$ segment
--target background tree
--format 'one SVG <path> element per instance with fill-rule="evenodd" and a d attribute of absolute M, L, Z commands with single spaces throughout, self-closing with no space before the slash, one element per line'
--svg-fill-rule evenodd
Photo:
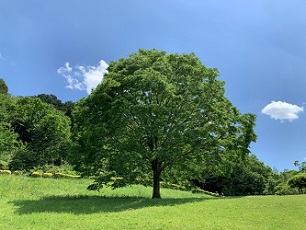
<path fill-rule="evenodd" d="M 80 101 L 74 113 L 76 146 L 72 162 L 78 170 L 88 175 L 95 175 L 96 179 L 95 184 L 90 188 L 99 188 L 111 181 L 111 177 L 121 177 L 112 185 L 116 187 L 134 183 L 147 185 L 150 181 L 153 187 L 153 198 L 160 198 L 160 181 L 168 177 L 171 172 L 181 181 L 186 181 L 191 178 L 201 178 L 201 174 L 207 154 L 220 151 L 226 149 L 248 155 L 248 149 L 250 142 L 255 141 L 256 136 L 253 131 L 254 115 L 241 116 L 239 112 L 224 95 L 224 82 L 217 80 L 218 74 L 217 69 L 206 68 L 194 54 L 167 54 L 161 51 L 153 50 L 139 50 L 139 52 L 132 54 L 126 59 L 121 59 L 116 62 L 111 62 L 103 81 L 87 98 Z"/>
<path fill-rule="evenodd" d="M 306 189 L 306 173 L 300 173 L 296 175 L 290 178 L 289 177 L 288 184 L 289 186 L 293 188 L 297 188 L 299 189 L 299 193 L 304 193 L 303 190 L 303 188 Z"/>
<path fill-rule="evenodd" d="M 0 94 L 8 94 L 8 87 L 3 79 L 0 78 Z"/>
<path fill-rule="evenodd" d="M 12 158 L 17 151 L 21 150 L 22 145 L 20 144 L 22 143 L 17 140 L 18 135 L 14 131 L 11 126 L 10 121 L 10 113 L 9 109 L 12 105 L 13 101 L 11 97 L 9 95 L 0 93 L 0 168 L 2 167 L 3 168 L 8 166 L 8 163 Z"/>
<path fill-rule="evenodd" d="M 19 169 L 28 169 L 38 165 L 51 164 L 61 164 L 61 162 L 65 157 L 66 152 L 65 150 L 68 146 L 70 135 L 70 119 L 52 106 L 43 102 L 39 98 L 27 97 L 18 97 L 16 100 L 11 119 L 11 124 L 14 130 L 18 134 L 18 138 L 26 147 L 25 151 L 15 155 L 14 160 L 11 164 L 11 167 Z"/>
<path fill-rule="evenodd" d="M 304 162 L 300 163 L 299 161 L 295 161 L 294 164 L 295 166 L 299 168 L 299 172 L 301 172 L 306 173 L 306 162 Z"/>
<path fill-rule="evenodd" d="M 57 110 L 64 112 L 65 115 L 72 119 L 72 112 L 74 108 L 74 103 L 71 101 L 67 101 L 63 103 L 63 102 L 54 95 L 52 94 L 40 94 L 36 96 L 33 96 L 39 98 L 45 103 L 53 105 Z"/>
<path fill-rule="evenodd" d="M 278 171 L 274 169 L 269 175 L 267 181 L 264 192 L 264 194 L 269 195 L 274 195 L 276 190 L 275 190 L 278 185 L 283 182 L 282 177 L 282 176 Z"/>
<path fill-rule="evenodd" d="M 284 195 L 290 195 L 297 194 L 299 193 L 298 188 L 290 187 L 288 184 L 288 180 L 298 174 L 299 172 L 295 170 L 291 170 L 285 169 L 285 170 L 279 173 L 278 172 L 278 176 L 276 175 L 273 176 L 273 178 L 269 178 L 269 182 L 273 181 L 273 179 L 275 179 L 274 182 L 274 192 L 271 194 Z"/>
<path fill-rule="evenodd" d="M 234 157 L 228 154 L 225 156 L 215 156 L 217 162 L 214 163 L 213 167 L 206 167 L 203 172 L 204 174 L 205 180 L 203 184 L 198 185 L 204 189 L 212 192 L 216 192 L 222 193 L 227 196 L 230 195 L 256 195 L 263 194 L 265 190 L 268 179 L 270 175 L 273 171 L 270 167 L 264 165 L 264 163 L 260 162 L 254 154 L 247 156 L 243 158 L 239 157 Z"/>

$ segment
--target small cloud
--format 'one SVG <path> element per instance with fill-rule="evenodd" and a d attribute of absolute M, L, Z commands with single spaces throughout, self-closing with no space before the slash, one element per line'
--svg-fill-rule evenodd
<path fill-rule="evenodd" d="M 68 84 L 65 88 L 81 90 L 86 90 L 88 94 L 90 94 L 92 89 L 94 89 L 102 80 L 105 73 L 107 73 L 108 64 L 105 61 L 101 60 L 98 66 L 77 66 L 73 68 L 69 66 L 69 62 L 65 63 L 65 67 L 61 67 L 57 70 L 58 74 L 59 74 L 66 78 Z"/>
<path fill-rule="evenodd" d="M 0 54 L 0 58 L 1 60 L 5 60 L 1 53 Z"/>
<path fill-rule="evenodd" d="M 58 73 L 62 75 L 68 73 L 72 71 L 72 69 L 69 65 L 69 62 L 66 62 L 65 65 L 65 67 L 60 67 L 57 71 Z"/>
<path fill-rule="evenodd" d="M 272 101 L 272 102 L 264 107 L 261 112 L 261 113 L 269 116 L 273 119 L 278 120 L 284 121 L 282 120 L 287 120 L 291 121 L 299 118 L 298 115 L 298 113 L 303 112 L 303 107 L 300 107 L 296 105 L 280 101 L 274 102 L 276 101 Z"/>

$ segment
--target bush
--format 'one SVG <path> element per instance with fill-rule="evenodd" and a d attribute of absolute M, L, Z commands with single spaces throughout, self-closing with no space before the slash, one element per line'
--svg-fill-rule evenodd
<path fill-rule="evenodd" d="M 112 181 L 123 180 L 123 177 L 111 177 L 111 179 Z"/>
<path fill-rule="evenodd" d="M 54 176 L 53 175 L 52 173 L 44 173 L 43 172 L 42 177 L 46 178 L 50 178 Z"/>
<path fill-rule="evenodd" d="M 82 178 L 80 176 L 76 175 L 72 175 L 60 173 L 55 173 L 54 176 L 56 178 L 76 178 L 74 179 Z"/>
<path fill-rule="evenodd" d="M 20 170 L 16 170 L 12 173 L 15 175 L 22 175 L 23 173 L 24 172 Z"/>
<path fill-rule="evenodd" d="M 40 172 L 33 172 L 29 175 L 31 175 L 31 177 L 42 177 L 42 174 L 44 173 Z"/>
<path fill-rule="evenodd" d="M 11 172 L 10 170 L 9 170 L 0 170 L 0 174 L 9 174 L 10 176 Z"/>
<path fill-rule="evenodd" d="M 67 164 L 62 164 L 59 166 L 51 164 L 47 164 L 45 165 L 34 167 L 34 171 L 39 171 L 48 172 L 54 174 L 58 173 L 62 174 L 71 175 L 76 175 L 76 173 L 73 169 L 71 165 Z"/>

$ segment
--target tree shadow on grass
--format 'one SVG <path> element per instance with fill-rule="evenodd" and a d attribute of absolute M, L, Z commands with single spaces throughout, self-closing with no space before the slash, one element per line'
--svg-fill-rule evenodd
<path fill-rule="evenodd" d="M 170 198 L 160 199 L 154 199 L 134 197 L 114 197 L 92 196 L 51 196 L 47 197 L 44 197 L 38 200 L 19 200 L 10 202 L 17 207 L 16 213 L 21 215 L 26 214 L 47 212 L 52 213 L 63 213 L 84 214 L 88 214 L 99 213 L 129 211 L 148 207 L 167 206 L 171 206 L 180 205 L 186 203 L 203 201 L 206 198 L 180 198 L 174 199 Z"/>

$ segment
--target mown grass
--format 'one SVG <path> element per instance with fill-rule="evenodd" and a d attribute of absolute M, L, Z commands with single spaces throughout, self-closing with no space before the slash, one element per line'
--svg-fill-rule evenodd
<path fill-rule="evenodd" d="M 152 189 L 140 186 L 133 186 L 116 190 L 108 188 L 103 189 L 99 192 L 87 191 L 86 188 L 92 181 L 81 179 L 60 179 L 32 178 L 24 176 L 8 175 L 0 175 L 0 229 L 258 229 L 306 229 L 306 195 L 292 196 L 263 196 L 228 198 L 216 198 L 205 195 L 166 189 L 162 189 L 163 199 L 159 200 L 150 199 Z"/>

